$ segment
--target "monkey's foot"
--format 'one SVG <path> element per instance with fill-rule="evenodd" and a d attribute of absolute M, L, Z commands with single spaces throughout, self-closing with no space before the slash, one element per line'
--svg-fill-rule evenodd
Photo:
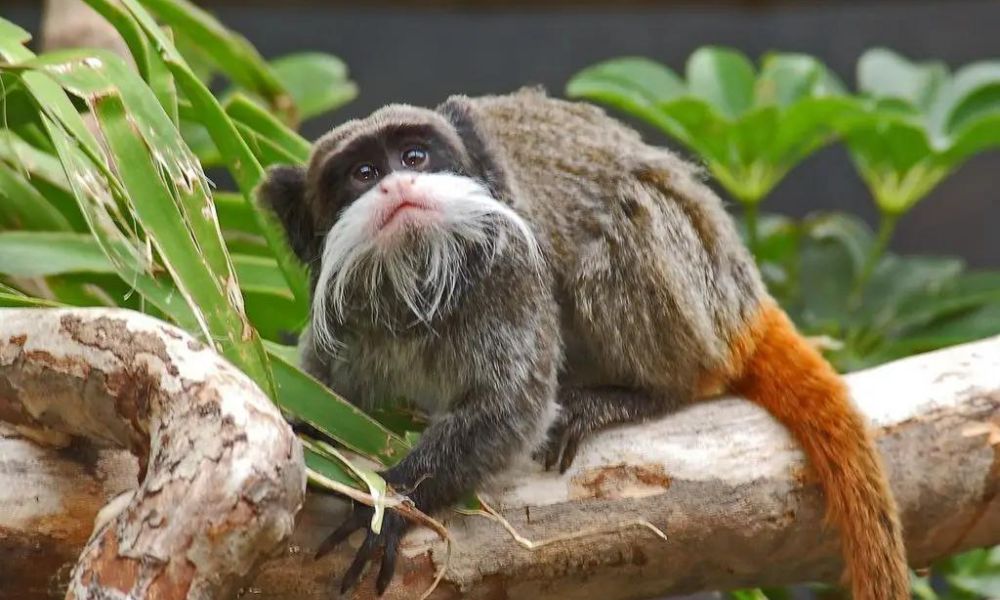
<path fill-rule="evenodd" d="M 315 557 L 319 558 L 334 549 L 352 533 L 362 528 L 369 528 L 365 539 L 358 551 L 353 562 L 343 576 L 340 590 L 342 594 L 355 585 L 359 579 L 365 567 L 378 547 L 383 549 L 380 568 L 376 581 L 376 590 L 379 597 L 383 594 L 391 581 L 394 573 L 398 552 L 399 543 L 408 526 L 407 521 L 393 510 L 387 510 L 384 514 L 380 534 L 375 534 L 370 528 L 374 508 L 354 501 L 351 513 L 343 523 L 320 544 Z"/>
<path fill-rule="evenodd" d="M 589 434 L 613 425 L 640 421 L 663 414 L 669 405 L 667 397 L 654 397 L 644 392 L 615 387 L 601 387 L 587 388 L 566 387 L 559 389 L 560 414 L 547 433 L 547 441 L 535 455 L 536 460 L 540 460 L 547 471 L 558 462 L 560 473 L 564 473 L 574 461 L 581 440 Z"/>
<path fill-rule="evenodd" d="M 535 459 L 541 462 L 548 471 L 558 462 L 560 473 L 564 473 L 571 465 L 575 458 L 580 441 L 593 430 L 590 417 L 578 411 L 574 411 L 572 406 L 564 406 L 556 420 L 550 427 L 545 444 L 541 448 L 535 455 Z"/>

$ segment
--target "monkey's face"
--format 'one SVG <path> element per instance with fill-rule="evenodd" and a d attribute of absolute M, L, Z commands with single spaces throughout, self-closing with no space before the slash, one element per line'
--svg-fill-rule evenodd
<path fill-rule="evenodd" d="M 364 121 L 348 123 L 318 142 L 307 177 L 306 197 L 309 222 L 319 238 L 313 261 L 315 283 L 313 306 L 313 331 L 318 342 L 329 345 L 335 343 L 332 331 L 337 323 L 373 324 L 396 331 L 415 324 L 430 324 L 459 301 L 462 290 L 501 256 L 515 237 L 534 252 L 534 239 L 528 226 L 511 208 L 492 196 L 484 180 L 475 174 L 460 135 L 436 114 L 409 108 L 406 119 L 385 119 L 382 110 Z M 291 239 L 296 228 L 283 216 Z M 280 217 L 283 211 L 270 200 Z M 272 171 L 269 181 L 275 181 L 277 172 Z"/>

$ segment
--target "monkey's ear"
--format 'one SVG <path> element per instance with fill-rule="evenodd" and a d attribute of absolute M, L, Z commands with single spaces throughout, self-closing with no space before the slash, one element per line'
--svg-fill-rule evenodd
<path fill-rule="evenodd" d="M 466 96 L 453 96 L 437 107 L 436 111 L 447 119 L 455 129 L 464 146 L 470 160 L 473 176 L 483 181 L 495 198 L 502 199 L 510 198 L 511 192 L 508 177 L 499 153 L 495 151 L 479 125 L 479 117 L 470 99 Z"/>
<path fill-rule="evenodd" d="M 277 216 L 283 227 L 288 241 L 298 258 L 308 265 L 315 258 L 316 249 L 315 230 L 306 202 L 306 172 L 303 167 L 282 165 L 269 168 L 264 179 L 257 189 L 258 202 Z"/>

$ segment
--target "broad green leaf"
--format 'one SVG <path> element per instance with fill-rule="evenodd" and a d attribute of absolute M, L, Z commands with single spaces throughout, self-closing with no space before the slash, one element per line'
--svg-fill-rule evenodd
<path fill-rule="evenodd" d="M 812 153 L 833 140 L 837 133 L 837 125 L 856 117 L 858 108 L 854 100 L 848 97 L 829 96 L 820 98 L 803 98 L 792 104 L 781 112 L 770 144 L 765 148 L 763 153 L 767 160 L 776 164 L 786 172 Z"/>
<path fill-rule="evenodd" d="M 638 57 L 624 57 L 603 62 L 585 69 L 573 77 L 567 85 L 567 95 L 571 97 L 582 97 L 626 104 L 650 105 L 671 100 L 686 93 L 685 85 L 673 71 L 654 61 Z"/>
<path fill-rule="evenodd" d="M 812 56 L 801 54 L 772 53 L 764 56 L 760 74 L 755 83 L 754 90 L 754 99 L 757 106 L 776 104 L 782 107 L 787 107 L 800 100 L 807 98 L 843 94 L 843 86 L 837 79 L 822 63 Z"/>
<path fill-rule="evenodd" d="M 899 321 L 899 313 L 908 299 L 926 297 L 940 292 L 954 282 L 964 268 L 962 261 L 957 259 L 944 257 L 911 257 L 901 258 L 887 255 L 880 263 L 865 287 L 861 306 L 852 318 L 856 321 L 865 321 L 867 326 L 883 333 Z"/>
<path fill-rule="evenodd" d="M 310 52 L 289 55 L 273 60 L 271 66 L 277 78 L 292 97 L 298 110 L 299 118 L 303 120 L 319 115 L 344 105 L 357 96 L 357 86 L 347 78 L 347 69 L 343 61 L 334 56 L 324 53 Z"/>
<path fill-rule="evenodd" d="M 906 331 L 905 335 L 891 341 L 883 352 L 876 357 L 879 363 L 937 349 L 973 341 L 1000 334 L 1000 303 L 990 303 L 938 320 L 927 326 Z"/>
<path fill-rule="evenodd" d="M 692 94 L 707 101 L 724 116 L 730 119 L 737 119 L 753 105 L 755 77 L 754 67 L 744 55 L 732 49 L 712 47 L 703 47 L 695 51 L 690 57 L 686 66 L 687 87 Z"/>
<path fill-rule="evenodd" d="M 836 123 L 852 113 L 853 103 L 842 96 L 843 84 L 814 58 L 795 54 L 770 54 L 765 59 L 760 77 L 756 78 L 753 66 L 743 55 L 728 49 L 707 47 L 696 51 L 687 62 L 686 83 L 665 67 L 647 59 L 637 58 L 616 59 L 589 67 L 575 76 L 567 86 L 567 94 L 600 102 L 625 111 L 654 125 L 698 154 L 715 177 L 729 193 L 745 204 L 759 202 L 795 164 L 833 138 Z"/>
<path fill-rule="evenodd" d="M 948 138 L 961 129 L 982 117 L 1000 114 L 1000 61 L 986 61 L 968 65 L 959 70 L 943 89 L 936 102 L 929 110 L 931 132 L 944 138 Z"/>
<path fill-rule="evenodd" d="M 957 166 L 973 155 L 986 150 L 1000 147 L 1000 111 L 977 119 L 963 126 L 951 139 L 951 145 L 941 154 L 945 164 L 952 164 Z"/>
<path fill-rule="evenodd" d="M 968 272 L 953 278 L 938 289 L 928 290 L 924 293 L 906 297 L 897 307 L 895 316 L 890 325 L 893 329 L 905 333 L 972 309 L 990 304 L 1000 304 L 1000 273 L 990 272 Z"/>
<path fill-rule="evenodd" d="M 878 98 L 896 98 L 904 100 L 915 106 L 925 110 L 934 102 L 940 87 L 947 77 L 947 68 L 938 62 L 919 64 L 911 62 L 893 51 L 881 47 L 866 51 L 860 58 L 857 65 L 857 80 L 859 90 Z"/>
<path fill-rule="evenodd" d="M 1000 596 L 1000 572 L 995 571 L 976 575 L 966 575 L 949 577 L 948 581 L 951 585 L 964 591 L 972 593 L 984 598 L 994 598 Z"/>

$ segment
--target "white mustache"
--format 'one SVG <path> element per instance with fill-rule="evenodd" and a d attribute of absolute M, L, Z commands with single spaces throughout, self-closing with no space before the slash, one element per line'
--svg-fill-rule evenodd
<path fill-rule="evenodd" d="M 539 264 L 541 257 L 535 237 L 525 220 L 509 207 L 492 197 L 487 189 L 474 179 L 449 173 L 396 172 L 348 206 L 326 236 L 321 257 L 321 266 L 312 307 L 312 330 L 318 344 L 332 351 L 340 346 L 331 327 L 330 309 L 336 322 L 343 323 L 346 313 L 347 292 L 353 286 L 361 286 L 371 299 L 373 321 L 379 322 L 380 290 L 384 282 L 389 283 L 398 300 L 402 301 L 417 320 L 426 323 L 451 304 L 459 283 L 466 274 L 467 254 L 471 249 L 484 252 L 492 262 L 506 248 L 512 238 L 519 238 L 526 244 L 529 263 Z M 405 231 L 379 231 L 393 206 L 383 188 L 396 185 L 392 178 L 412 178 L 411 189 L 433 215 Z"/>

